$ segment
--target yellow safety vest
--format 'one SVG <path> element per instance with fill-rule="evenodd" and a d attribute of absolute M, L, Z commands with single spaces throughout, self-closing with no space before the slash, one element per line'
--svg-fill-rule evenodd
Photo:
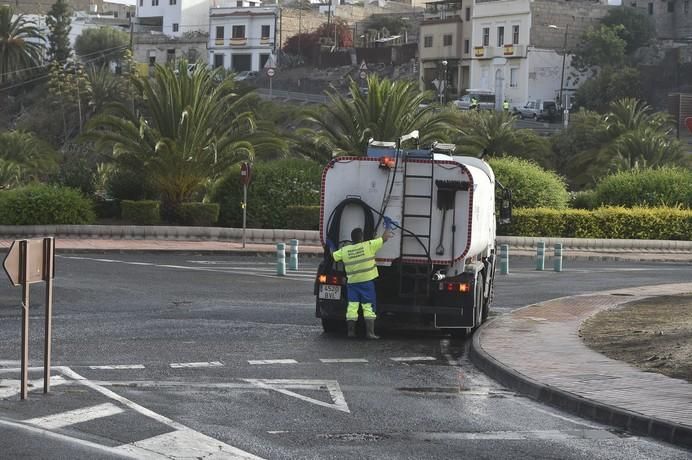
<path fill-rule="evenodd" d="M 375 254 L 383 245 L 382 237 L 352 245 L 348 245 L 333 253 L 332 256 L 335 261 L 343 261 L 346 271 L 348 284 L 360 283 L 373 280 L 378 277 L 378 272 L 375 260 Z"/>
<path fill-rule="evenodd" d="M 507 102 L 503 102 L 503 108 L 504 110 L 508 110 L 509 108 L 509 103 Z"/>

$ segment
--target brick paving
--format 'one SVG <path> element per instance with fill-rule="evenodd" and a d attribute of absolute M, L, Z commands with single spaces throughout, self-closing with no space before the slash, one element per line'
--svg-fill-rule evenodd
<path fill-rule="evenodd" d="M 671 428 L 658 438 L 674 441 L 684 436 L 683 444 L 687 445 L 692 428 L 692 383 L 658 374 L 642 371 L 626 363 L 614 360 L 588 348 L 579 336 L 579 328 L 583 320 L 604 309 L 653 296 L 692 293 L 692 282 L 625 289 L 558 299 L 527 307 L 494 319 L 478 332 L 473 346 L 480 348 L 486 360 L 505 370 L 505 382 L 519 384 L 524 381 L 538 399 L 560 399 L 544 395 L 554 390 L 557 395 L 571 398 L 575 412 L 612 423 L 618 415 L 631 413 L 649 425 L 641 431 L 656 436 L 655 431 L 660 423 Z M 600 408 L 607 413 L 601 417 L 595 416 Z M 635 428 L 631 419 L 624 427 Z M 569 408 L 570 404 L 563 401 L 562 407 Z"/>

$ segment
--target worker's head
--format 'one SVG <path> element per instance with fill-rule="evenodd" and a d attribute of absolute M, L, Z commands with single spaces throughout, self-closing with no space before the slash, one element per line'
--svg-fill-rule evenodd
<path fill-rule="evenodd" d="M 363 241 L 363 230 L 360 228 L 356 228 L 352 230 L 351 235 L 351 239 L 353 243 L 359 243 Z"/>

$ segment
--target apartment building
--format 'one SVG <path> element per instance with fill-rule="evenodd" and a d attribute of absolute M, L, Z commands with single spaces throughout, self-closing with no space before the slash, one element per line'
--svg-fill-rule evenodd
<path fill-rule="evenodd" d="M 209 21 L 208 14 L 211 0 L 136 0 L 136 17 L 133 23 L 133 29 L 135 33 L 157 33 L 172 37 L 180 37 L 187 32 L 207 32 Z"/>
<path fill-rule="evenodd" d="M 421 79 L 420 85 L 422 90 L 432 90 L 437 91 L 441 99 L 449 100 L 456 97 L 469 87 L 471 55 L 471 36 L 472 0 L 444 0 L 426 3 L 424 16 L 419 28 L 419 64 Z"/>
<path fill-rule="evenodd" d="M 231 4 L 212 7 L 209 11 L 209 39 L 208 43 L 209 57 L 209 65 L 213 67 L 223 67 L 237 72 L 246 71 L 260 71 L 275 50 L 277 38 L 276 34 L 279 17 L 279 9 L 277 5 L 263 6 L 260 1 L 236 0 Z"/>

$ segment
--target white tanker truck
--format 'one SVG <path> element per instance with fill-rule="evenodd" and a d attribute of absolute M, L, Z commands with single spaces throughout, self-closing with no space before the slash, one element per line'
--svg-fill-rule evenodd
<path fill-rule="evenodd" d="M 495 239 L 496 235 L 495 178 L 490 165 L 478 158 L 453 155 L 454 145 L 437 143 L 427 150 L 399 148 L 404 142 L 418 137 L 415 131 L 396 142 L 369 142 L 367 157 L 336 157 L 323 169 L 320 214 L 320 235 L 326 254 L 318 269 L 314 290 L 316 297 L 316 316 L 320 318 L 325 332 L 332 332 L 344 328 L 346 305 L 346 278 L 343 264 L 334 262 L 330 250 L 350 242 L 350 233 L 354 227 L 363 228 L 365 240 L 381 234 L 390 220 L 394 222 L 394 235 L 378 252 L 376 260 L 380 276 L 376 282 L 378 324 L 392 325 L 401 321 L 461 333 L 472 331 L 487 318 L 492 299 L 496 257 Z M 512 211 L 507 192 L 500 207 L 507 218 Z"/>

